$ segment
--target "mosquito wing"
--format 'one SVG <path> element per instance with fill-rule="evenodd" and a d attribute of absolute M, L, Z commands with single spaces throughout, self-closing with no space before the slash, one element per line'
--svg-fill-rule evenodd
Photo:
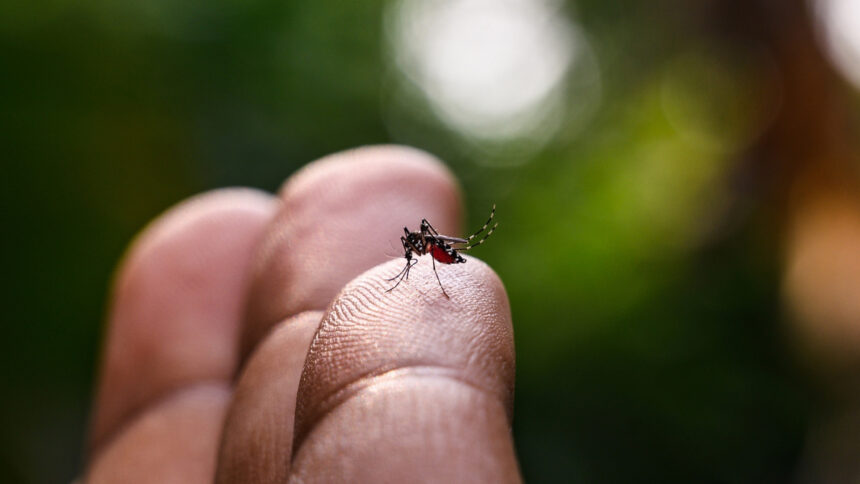
<path fill-rule="evenodd" d="M 468 243 L 468 240 L 463 238 L 454 237 L 442 235 L 434 235 L 433 238 L 451 244 L 464 244 Z"/>

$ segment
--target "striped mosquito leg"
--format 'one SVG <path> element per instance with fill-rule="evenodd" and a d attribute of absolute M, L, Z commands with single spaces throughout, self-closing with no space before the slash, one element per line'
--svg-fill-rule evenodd
<path fill-rule="evenodd" d="M 498 225 L 496 222 L 492 227 L 479 241 L 468 246 L 462 248 L 457 250 L 466 251 L 480 245 L 494 232 Z"/>
<path fill-rule="evenodd" d="M 489 225 L 493 219 L 495 213 L 496 205 L 494 204 L 492 208 L 491 213 L 488 219 L 484 225 L 477 231 L 473 234 L 466 239 L 470 241 L 473 239 L 485 230 L 486 230 Z M 474 244 L 477 245 L 479 244 Z"/>
<path fill-rule="evenodd" d="M 435 236 L 439 235 L 439 234 L 433 226 L 426 219 L 422 219 L 421 224 L 421 232 L 426 234 L 427 233 L 428 233 Z"/>

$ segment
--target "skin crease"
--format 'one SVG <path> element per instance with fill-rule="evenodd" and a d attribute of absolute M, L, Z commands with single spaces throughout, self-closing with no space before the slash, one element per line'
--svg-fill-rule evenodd
<path fill-rule="evenodd" d="M 419 150 L 381 145 L 340 153 L 309 165 L 286 182 L 277 203 L 269 202 L 252 224 L 226 224 L 193 244 L 173 230 L 160 240 L 171 250 L 155 251 L 137 264 L 160 269 L 169 283 L 172 263 L 160 254 L 195 256 L 198 244 L 217 246 L 227 240 L 250 241 L 250 252 L 237 251 L 229 273 L 207 273 L 222 282 L 190 285 L 183 301 L 164 304 L 157 314 L 146 313 L 149 302 L 116 298 L 113 314 L 130 313 L 125 319 L 112 318 L 110 334 L 124 321 L 146 320 L 151 327 L 145 342 L 171 336 L 172 327 L 199 319 L 198 331 L 218 330 L 221 338 L 232 338 L 232 353 L 204 339 L 184 339 L 186 361 L 170 353 L 181 368 L 218 368 L 185 372 L 163 365 L 159 352 L 137 352 L 133 337 L 126 342 L 127 367 L 151 367 L 150 380 L 159 381 L 159 370 L 171 384 L 140 392 L 131 406 L 122 390 L 100 388 L 93 422 L 103 421 L 100 411 L 115 406 L 127 408 L 99 428 L 98 449 L 89 467 L 88 478 L 136 473 L 137 482 L 212 482 L 304 482 L 516 482 L 520 480 L 510 432 L 514 373 L 513 334 L 507 297 L 500 280 L 484 263 L 470 257 L 466 264 L 436 266 L 451 298 L 444 298 L 432 271 L 429 256 L 421 257 L 407 280 L 389 294 L 387 280 L 402 269 L 403 257 L 392 260 L 403 225 L 414 229 L 425 216 L 443 233 L 458 234 L 460 199 L 456 182 L 442 164 Z M 179 412 L 168 404 L 188 387 L 221 384 L 222 392 L 203 392 L 190 408 L 210 408 L 208 412 Z M 199 198 L 196 210 L 207 213 L 210 194 Z M 228 309 L 214 316 L 206 307 L 219 303 Z M 105 358 L 102 374 L 114 373 L 112 358 Z M 135 455 L 150 456 L 143 466 L 131 463 Z M 105 352 L 110 355 L 114 341 L 109 335 Z M 135 375 L 129 373 L 125 386 L 134 386 Z M 147 284 L 159 285 L 157 270 Z M 166 472 L 151 473 L 145 468 L 157 466 Z M 214 366 L 212 349 L 223 358 Z M 217 221 L 221 211 L 202 218 Z"/>
<path fill-rule="evenodd" d="M 238 380 L 223 432 L 228 438 L 222 439 L 217 474 L 219 483 L 248 482 L 270 483 L 286 481 L 290 467 L 295 397 L 307 350 L 323 315 L 321 311 L 308 311 L 286 320 L 279 324 L 252 355 Z"/>
<path fill-rule="evenodd" d="M 214 476 L 217 445 L 223 419 L 230 397 L 230 390 L 227 384 L 201 383 L 173 393 L 161 401 L 155 402 L 130 422 L 110 443 L 103 448 L 91 462 L 86 480 L 90 484 L 198 483 L 211 482 Z"/>

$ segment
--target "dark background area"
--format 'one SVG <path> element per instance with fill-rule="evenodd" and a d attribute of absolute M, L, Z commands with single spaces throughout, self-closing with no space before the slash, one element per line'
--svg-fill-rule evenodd
<path fill-rule="evenodd" d="M 3 395 L 0 401 L 0 482 L 67 482 L 82 471 L 83 445 L 113 268 L 131 239 L 153 217 L 184 198 L 214 187 L 245 185 L 273 191 L 297 168 L 328 153 L 366 144 L 399 143 L 420 147 L 442 158 L 462 182 L 471 227 L 482 222 L 493 202 L 501 225 L 492 242 L 475 254 L 495 267 L 508 288 L 515 325 L 518 366 L 514 435 L 524 477 L 530 482 L 787 482 L 798 471 L 817 398 L 786 334 L 780 289 L 783 215 L 780 193 L 784 172 L 771 154 L 780 137 L 772 133 L 792 106 L 792 74 L 780 49 L 793 42 L 810 42 L 809 17 L 800 3 L 657 0 L 546 2 L 576 33 L 577 51 L 555 90 L 553 124 L 528 133 L 499 138 L 471 134 L 445 117 L 396 60 L 397 38 L 390 30 L 395 2 L 283 1 L 17 2 L 0 5 L 0 123 L 3 169 L 0 186 L 4 219 Z M 801 40 L 787 40 L 781 33 L 799 30 Z"/>

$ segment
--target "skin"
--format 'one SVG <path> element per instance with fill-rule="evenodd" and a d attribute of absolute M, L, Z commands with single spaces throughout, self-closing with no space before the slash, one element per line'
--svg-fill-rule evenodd
<path fill-rule="evenodd" d="M 458 233 L 461 203 L 456 181 L 440 162 L 421 151 L 385 145 L 348 151 L 314 162 L 287 180 L 277 197 L 249 190 L 223 190 L 204 194 L 173 208 L 150 225 L 130 248 L 116 276 L 90 433 L 86 482 L 222 482 L 520 482 L 510 430 L 514 377 L 513 335 L 507 295 L 495 272 L 478 260 L 438 268 L 450 298 L 441 293 L 427 256 L 422 257 L 405 282 L 389 294 L 387 279 L 402 270 L 403 258 L 392 258 L 399 231 L 427 217 L 441 233 Z"/>

